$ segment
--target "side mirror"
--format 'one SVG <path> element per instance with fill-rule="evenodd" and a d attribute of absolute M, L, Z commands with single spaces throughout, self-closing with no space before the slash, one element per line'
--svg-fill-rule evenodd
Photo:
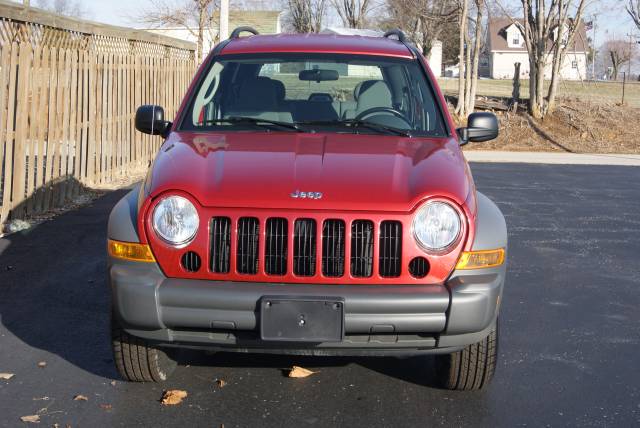
<path fill-rule="evenodd" d="M 135 117 L 135 127 L 140 132 L 152 135 L 159 135 L 166 137 L 171 126 L 171 122 L 164 121 L 164 111 L 162 107 L 154 105 L 142 105 L 137 109 Z"/>
<path fill-rule="evenodd" d="M 494 139 L 498 136 L 499 130 L 499 125 L 497 117 L 493 113 L 485 112 L 479 112 L 469 115 L 468 120 L 467 127 L 463 128 L 458 128 L 457 132 L 460 139 L 460 146 L 464 145 L 470 142 L 482 142 Z"/>

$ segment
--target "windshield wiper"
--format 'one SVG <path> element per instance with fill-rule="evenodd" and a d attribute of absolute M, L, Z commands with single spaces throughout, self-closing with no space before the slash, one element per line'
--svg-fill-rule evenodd
<path fill-rule="evenodd" d="M 239 124 L 249 124 L 259 126 L 268 125 L 270 128 L 277 127 L 298 132 L 303 132 L 305 131 L 295 124 L 290 123 L 259 118 L 238 116 L 240 117 L 233 117 L 214 119 L 210 119 L 199 122 L 203 125 L 207 125 L 224 123 Z"/>
<path fill-rule="evenodd" d="M 353 119 L 346 119 L 344 120 L 314 121 L 309 121 L 297 122 L 295 124 L 308 125 L 346 126 L 355 128 L 362 127 L 370 130 L 408 137 L 412 137 L 412 132 L 389 126 L 378 124 L 373 122 Z"/>

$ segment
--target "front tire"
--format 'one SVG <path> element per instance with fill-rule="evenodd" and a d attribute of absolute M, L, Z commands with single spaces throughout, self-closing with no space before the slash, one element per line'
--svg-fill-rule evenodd
<path fill-rule="evenodd" d="M 498 351 L 498 320 L 487 337 L 476 343 L 469 345 L 462 350 L 451 354 L 437 355 L 436 360 L 437 377 L 442 387 L 451 390 L 469 391 L 482 389 L 489 384 L 494 375 L 497 361 Z"/>
<path fill-rule="evenodd" d="M 129 334 L 119 325 L 115 319 L 112 319 L 111 329 L 113 356 L 116 368 L 119 374 L 124 380 L 134 382 L 161 382 L 166 380 L 174 370 L 177 364 L 165 352 L 158 348 L 153 346 L 147 341 L 143 339 L 135 337 Z"/>

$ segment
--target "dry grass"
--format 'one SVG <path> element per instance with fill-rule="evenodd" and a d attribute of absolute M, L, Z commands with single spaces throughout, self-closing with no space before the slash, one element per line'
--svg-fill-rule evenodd
<path fill-rule="evenodd" d="M 640 153 L 640 108 L 597 102 L 590 102 L 574 99 L 561 101 L 556 112 L 542 121 L 535 121 L 523 111 L 516 113 L 496 112 L 500 120 L 500 135 L 496 140 L 484 143 L 470 144 L 464 148 L 468 150 L 544 151 L 580 153 Z"/>

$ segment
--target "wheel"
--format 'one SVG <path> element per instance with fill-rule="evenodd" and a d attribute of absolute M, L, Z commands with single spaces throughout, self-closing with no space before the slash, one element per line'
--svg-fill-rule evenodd
<path fill-rule="evenodd" d="M 462 350 L 451 354 L 439 355 L 436 356 L 436 364 L 437 376 L 440 383 L 445 389 L 466 391 L 482 389 L 489 384 L 494 375 L 497 361 L 498 343 L 498 323 L 496 320 L 496 325 L 484 339 L 476 343 L 469 345 Z"/>
<path fill-rule="evenodd" d="M 116 368 L 119 374 L 124 380 L 134 382 L 158 382 L 165 381 L 174 370 L 177 364 L 164 352 L 143 339 L 135 337 L 129 334 L 118 324 L 116 320 L 112 316 L 111 329 L 113 356 Z"/>

